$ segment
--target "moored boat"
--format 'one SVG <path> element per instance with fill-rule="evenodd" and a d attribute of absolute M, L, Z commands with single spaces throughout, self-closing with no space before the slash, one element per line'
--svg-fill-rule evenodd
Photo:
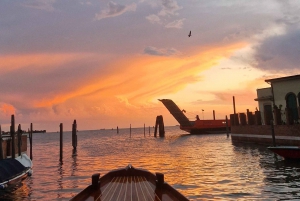
<path fill-rule="evenodd" d="M 70 200 L 73 201 L 85 201 L 92 200 L 96 201 L 115 200 L 113 201 L 121 200 L 123 201 L 132 200 L 173 201 L 188 201 L 188 199 L 164 181 L 164 175 L 160 173 L 156 173 L 156 175 L 146 170 L 132 167 L 133 166 L 129 165 L 127 167 L 111 171 L 101 177 L 99 173 L 92 175 L 92 184 L 90 185 Z"/>
<path fill-rule="evenodd" d="M 29 157 L 25 154 L 21 154 L 21 155 L 15 158 L 16 159 L 10 158 L 0 160 L 0 189 L 4 189 L 13 185 L 16 184 L 32 174 L 32 162 Z"/>
<path fill-rule="evenodd" d="M 186 117 L 184 113 L 186 112 L 185 110 L 181 110 L 171 99 L 159 99 L 169 111 L 178 122 L 180 125 L 180 129 L 190 133 L 193 134 L 208 134 L 226 132 L 227 129 L 230 130 L 230 123 L 228 120 L 226 126 L 226 119 L 221 119 L 215 120 L 217 119 L 209 120 L 200 120 L 199 116 L 197 115 L 195 121 L 191 121 Z"/>
<path fill-rule="evenodd" d="M 267 147 L 268 149 L 282 157 L 286 159 L 300 159 L 300 147 L 298 146 L 274 146 L 270 147 Z"/>

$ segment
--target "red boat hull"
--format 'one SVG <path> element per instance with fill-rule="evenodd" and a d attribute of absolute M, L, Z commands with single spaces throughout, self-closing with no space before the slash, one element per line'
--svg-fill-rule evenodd
<path fill-rule="evenodd" d="M 300 159 L 300 147 L 296 146 L 277 146 L 273 147 L 268 147 L 268 149 L 272 151 L 280 156 L 281 156 L 286 159 Z"/>
<path fill-rule="evenodd" d="M 180 130 L 181 129 L 188 132 L 192 134 L 208 134 L 215 133 L 226 132 L 227 127 L 226 124 L 226 120 L 195 120 L 197 121 L 193 122 L 193 126 L 180 126 Z M 228 130 L 230 130 L 230 122 L 228 122 Z"/>

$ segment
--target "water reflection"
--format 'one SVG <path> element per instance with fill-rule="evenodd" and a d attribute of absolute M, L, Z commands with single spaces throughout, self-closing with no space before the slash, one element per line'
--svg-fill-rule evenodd
<path fill-rule="evenodd" d="M 261 175 L 263 179 L 262 178 L 263 185 L 261 185 L 261 194 L 270 199 L 283 199 L 281 198 L 289 199 L 293 199 L 300 196 L 299 189 L 300 191 L 300 165 L 299 161 L 285 160 L 281 157 L 268 150 L 266 145 L 258 145 L 243 143 L 233 143 L 235 148 L 236 153 L 244 155 L 251 154 L 251 158 L 258 156 L 260 160 L 258 160 L 260 168 L 263 174 Z"/>
<path fill-rule="evenodd" d="M 30 200 L 30 198 L 32 190 L 30 185 L 27 185 L 27 181 L 28 182 L 30 183 L 31 178 L 29 177 L 27 178 L 21 182 L 16 184 L 17 185 L 9 186 L 11 187 L 3 190 L 0 190 L 0 200 L 12 201 L 21 200 Z"/>
<path fill-rule="evenodd" d="M 58 176 L 59 176 L 57 180 L 58 188 L 57 194 L 57 198 L 61 198 L 62 196 L 62 189 L 64 188 L 63 183 L 63 172 L 64 174 L 63 166 L 63 162 L 59 162 L 58 165 L 58 170 L 57 168 Z"/>
<path fill-rule="evenodd" d="M 71 174 L 71 177 L 73 177 L 77 176 L 77 169 L 78 171 L 77 166 L 78 166 L 77 159 L 77 150 L 75 149 L 73 149 L 72 158 Z M 78 181 L 76 178 L 72 183 L 72 188 L 74 189 L 78 188 Z"/>
<path fill-rule="evenodd" d="M 63 163 L 58 163 L 59 155 L 59 135 L 55 133 L 51 134 L 38 134 L 34 136 L 35 145 L 34 149 L 35 159 L 34 174 L 30 180 L 25 180 L 24 196 L 28 196 L 30 200 L 68 200 L 91 183 L 91 175 L 95 173 L 104 174 L 113 169 L 122 168 L 131 163 L 134 167 L 147 169 L 152 172 L 160 172 L 165 174 L 165 181 L 177 189 L 191 200 L 261 200 L 296 199 L 299 191 L 299 164 L 285 161 L 280 158 L 274 158 L 274 154 L 263 145 L 234 143 L 225 134 L 207 135 L 193 135 L 185 134 L 176 127 L 170 129 L 166 128 L 166 138 L 154 138 L 152 134 L 144 136 L 144 129 L 132 129 L 131 137 L 128 129 L 119 129 L 119 135 L 113 130 L 83 131 L 78 133 L 78 143 L 77 152 L 73 152 L 71 144 L 71 132 L 64 134 L 64 156 Z M 8 197 L 15 198 L 18 194 L 14 191 Z"/>

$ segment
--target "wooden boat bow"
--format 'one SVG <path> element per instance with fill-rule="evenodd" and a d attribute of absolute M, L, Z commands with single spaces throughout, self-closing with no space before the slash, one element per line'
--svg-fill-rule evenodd
<path fill-rule="evenodd" d="M 85 200 L 92 201 L 115 201 L 120 200 L 125 201 L 129 200 L 133 201 L 137 200 L 166 201 L 187 201 L 188 199 L 164 181 L 164 174 L 160 173 L 154 174 L 146 170 L 132 167 L 131 165 L 126 166 L 128 167 L 111 171 L 101 177 L 99 173 L 93 174 L 92 177 L 92 184 L 71 199 L 71 201 Z"/>

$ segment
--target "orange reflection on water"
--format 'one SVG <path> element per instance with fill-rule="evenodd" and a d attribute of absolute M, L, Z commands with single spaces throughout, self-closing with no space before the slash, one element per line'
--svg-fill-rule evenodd
<path fill-rule="evenodd" d="M 167 182 L 191 200 L 252 200 L 261 196 L 266 198 L 269 194 L 262 194 L 262 189 L 265 185 L 266 172 L 261 166 L 261 154 L 259 150 L 235 146 L 231 143 L 231 139 L 226 137 L 226 134 L 214 135 L 184 135 L 174 127 L 172 131 L 167 130 L 165 138 L 156 138 L 143 134 L 143 129 L 132 129 L 131 138 L 128 129 L 120 129 L 119 135 L 113 130 L 78 131 L 78 141 L 77 154 L 72 156 L 71 132 L 64 132 L 64 148 L 63 163 L 59 163 L 59 133 L 39 134 L 34 135 L 34 175 L 25 183 L 28 187 L 24 194 L 34 200 L 67 200 L 91 184 L 91 176 L 95 173 L 104 174 L 114 169 L 123 168 L 130 164 L 135 167 L 146 169 L 153 173 L 158 172 L 163 173 Z"/>

